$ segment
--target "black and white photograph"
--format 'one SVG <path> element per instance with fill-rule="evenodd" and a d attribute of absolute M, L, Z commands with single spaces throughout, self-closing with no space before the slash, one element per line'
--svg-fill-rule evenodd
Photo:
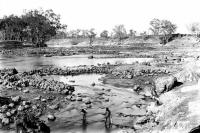
<path fill-rule="evenodd" d="M 0 0 L 0 133 L 200 133 L 200 0 Z"/>

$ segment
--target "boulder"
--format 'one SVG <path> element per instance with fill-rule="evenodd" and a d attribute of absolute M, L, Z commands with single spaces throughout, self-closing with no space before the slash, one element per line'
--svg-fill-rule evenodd
<path fill-rule="evenodd" d="M 47 117 L 49 121 L 53 121 L 57 118 L 52 114 L 49 114 Z"/>
<path fill-rule="evenodd" d="M 17 111 L 18 110 L 14 109 L 10 111 L 12 112 L 11 113 L 12 115 L 16 113 Z"/>
<path fill-rule="evenodd" d="M 158 95 L 163 94 L 161 93 L 167 92 L 173 89 L 173 88 L 177 82 L 177 78 L 173 76 L 168 76 L 164 77 L 160 77 L 155 80 L 155 84 L 156 88 L 155 89 L 157 90 L 155 90 L 157 94 Z"/>
<path fill-rule="evenodd" d="M 18 102 L 22 99 L 21 98 L 20 96 L 15 96 L 17 97 L 13 97 L 12 100 L 14 102 Z"/>
<path fill-rule="evenodd" d="M 6 112 L 6 116 L 9 117 L 11 116 L 11 113 L 10 112 Z"/>
<path fill-rule="evenodd" d="M 133 90 L 134 91 L 139 93 L 142 89 L 140 85 L 134 85 Z"/>
<path fill-rule="evenodd" d="M 18 111 L 23 111 L 24 109 L 24 108 L 21 104 L 18 108 Z"/>
<path fill-rule="evenodd" d="M 91 102 L 90 98 L 85 98 L 84 101 L 85 104 L 91 104 Z"/>
<path fill-rule="evenodd" d="M 14 103 L 10 103 L 8 106 L 11 108 L 15 107 L 14 106 Z"/>
<path fill-rule="evenodd" d="M 152 88 L 147 86 L 143 87 L 145 88 L 138 94 L 148 97 L 152 97 Z"/>

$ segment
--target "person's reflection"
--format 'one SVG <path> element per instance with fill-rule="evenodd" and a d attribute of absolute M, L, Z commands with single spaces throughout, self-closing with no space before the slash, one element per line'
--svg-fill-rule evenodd
<path fill-rule="evenodd" d="M 111 128 L 105 128 L 105 133 L 111 133 Z"/>
<path fill-rule="evenodd" d="M 82 129 L 83 133 L 86 133 L 87 128 L 87 124 L 86 115 L 87 114 L 86 110 L 82 109 L 81 112 L 83 116 L 82 123 Z"/>

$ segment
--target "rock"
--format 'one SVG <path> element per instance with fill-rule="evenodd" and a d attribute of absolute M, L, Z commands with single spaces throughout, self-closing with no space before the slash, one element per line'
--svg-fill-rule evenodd
<path fill-rule="evenodd" d="M 59 104 L 54 104 L 56 105 L 49 106 L 50 109 L 55 110 L 59 109 Z"/>
<path fill-rule="evenodd" d="M 42 114 L 43 113 L 39 112 L 36 114 L 36 117 L 40 117 Z"/>
<path fill-rule="evenodd" d="M 20 96 L 15 96 L 17 97 L 13 97 L 12 100 L 14 102 L 18 102 L 22 99 L 21 98 Z"/>
<path fill-rule="evenodd" d="M 49 114 L 47 117 L 49 121 L 53 121 L 57 118 L 52 114 Z"/>
<path fill-rule="evenodd" d="M 74 96 L 72 96 L 70 100 L 72 101 L 76 101 L 76 97 Z"/>
<path fill-rule="evenodd" d="M 82 98 L 81 97 L 77 97 L 76 101 L 77 100 L 78 101 L 82 101 Z"/>
<path fill-rule="evenodd" d="M 18 110 L 14 109 L 10 111 L 12 112 L 11 113 L 12 115 L 16 113 L 17 111 Z"/>
<path fill-rule="evenodd" d="M 25 105 L 24 108 L 27 109 L 31 106 L 28 105 Z"/>
<path fill-rule="evenodd" d="M 24 92 L 22 93 L 29 93 L 29 90 L 27 89 L 22 91 Z"/>
<path fill-rule="evenodd" d="M 24 108 L 21 104 L 18 108 L 18 111 L 23 111 L 24 109 Z"/>
<path fill-rule="evenodd" d="M 71 98 L 71 96 L 69 95 L 65 97 L 66 100 L 70 100 Z"/>
<path fill-rule="evenodd" d="M 110 89 L 106 89 L 107 92 L 110 92 L 112 90 Z"/>
<path fill-rule="evenodd" d="M 87 104 L 91 104 L 91 102 L 90 98 L 86 98 L 85 100 L 84 98 L 84 103 Z"/>
<path fill-rule="evenodd" d="M 128 79 L 132 79 L 134 77 L 130 74 L 126 75 L 126 76 Z"/>
<path fill-rule="evenodd" d="M 151 83 L 149 81 L 145 81 L 146 86 L 147 85 Z"/>
<path fill-rule="evenodd" d="M 10 103 L 8 106 L 11 108 L 15 107 L 14 106 L 14 103 Z"/>
<path fill-rule="evenodd" d="M 101 96 L 105 94 L 104 92 L 97 92 L 98 95 Z"/>
<path fill-rule="evenodd" d="M 28 102 L 24 101 L 22 103 L 23 106 L 27 105 L 27 103 Z"/>
<path fill-rule="evenodd" d="M 92 83 L 91 86 L 95 86 L 95 83 Z"/>
<path fill-rule="evenodd" d="M 107 98 L 106 97 L 105 102 L 109 102 L 109 98 Z"/>
<path fill-rule="evenodd" d="M 155 90 L 157 94 L 158 95 L 159 95 L 165 92 L 172 90 L 175 85 L 177 82 L 177 78 L 173 76 L 168 76 L 166 77 L 160 77 L 155 80 L 155 82 L 156 90 Z"/>
<path fill-rule="evenodd" d="M 8 107 L 7 105 L 3 105 L 2 108 L 3 109 L 5 110 L 9 108 Z"/>
<path fill-rule="evenodd" d="M 138 117 L 136 121 L 136 124 L 142 124 L 142 125 L 146 123 L 148 123 L 149 119 L 148 117 L 144 116 L 140 117 Z"/>
<path fill-rule="evenodd" d="M 138 92 L 142 90 L 143 89 L 139 86 L 141 85 L 134 85 L 133 90 L 133 91 Z"/>
<path fill-rule="evenodd" d="M 2 120 L 2 124 L 4 125 L 8 125 L 10 121 L 9 120 L 8 118 L 4 117 Z"/>
<path fill-rule="evenodd" d="M 46 102 L 48 100 L 44 99 L 41 99 L 42 102 Z"/>
<path fill-rule="evenodd" d="M 153 96 L 152 92 L 152 88 L 147 86 L 143 87 L 145 88 L 138 94 L 148 97 L 152 97 Z"/>
<path fill-rule="evenodd" d="M 11 115 L 10 111 L 9 113 L 8 111 L 6 114 L 7 117 L 10 117 Z"/>
<path fill-rule="evenodd" d="M 39 97 L 35 97 L 34 100 L 40 100 L 41 98 L 41 96 L 37 96 Z"/>
<path fill-rule="evenodd" d="M 34 105 L 32 107 L 33 110 L 37 109 L 37 107 L 38 106 Z"/>
<path fill-rule="evenodd" d="M 75 83 L 75 80 L 69 80 L 69 82 Z"/>
<path fill-rule="evenodd" d="M 5 116 L 5 114 L 1 113 L 0 114 L 0 119 L 2 120 Z"/>
<path fill-rule="evenodd" d="M 89 104 L 85 106 L 88 108 L 92 108 L 92 106 L 93 105 Z"/>
<path fill-rule="evenodd" d="M 64 95 L 68 95 L 69 94 L 69 90 L 67 89 L 66 89 L 62 91 L 63 96 Z"/>
<path fill-rule="evenodd" d="M 92 55 L 87 57 L 89 58 L 87 59 L 93 59 L 95 57 Z"/>

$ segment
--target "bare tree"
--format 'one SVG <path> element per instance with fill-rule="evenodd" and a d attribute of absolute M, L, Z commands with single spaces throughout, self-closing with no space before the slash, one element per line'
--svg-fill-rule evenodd
<path fill-rule="evenodd" d="M 124 25 L 118 25 L 116 26 L 115 26 L 113 30 L 114 36 L 116 38 L 119 40 L 119 44 L 121 44 L 121 41 L 127 37 L 127 33 L 125 28 Z"/>
<path fill-rule="evenodd" d="M 153 33 L 155 35 L 161 35 L 160 38 L 162 44 L 166 44 L 172 36 L 172 35 L 176 30 L 177 26 L 171 22 L 167 20 L 152 19 L 154 20 L 150 21 L 150 25 L 151 25 L 150 29 Z"/>
<path fill-rule="evenodd" d="M 177 26 L 171 22 L 167 20 L 164 20 L 154 19 L 150 21 L 150 25 L 151 25 L 150 29 L 153 33 L 155 35 L 168 35 L 174 33 L 176 30 Z"/>

